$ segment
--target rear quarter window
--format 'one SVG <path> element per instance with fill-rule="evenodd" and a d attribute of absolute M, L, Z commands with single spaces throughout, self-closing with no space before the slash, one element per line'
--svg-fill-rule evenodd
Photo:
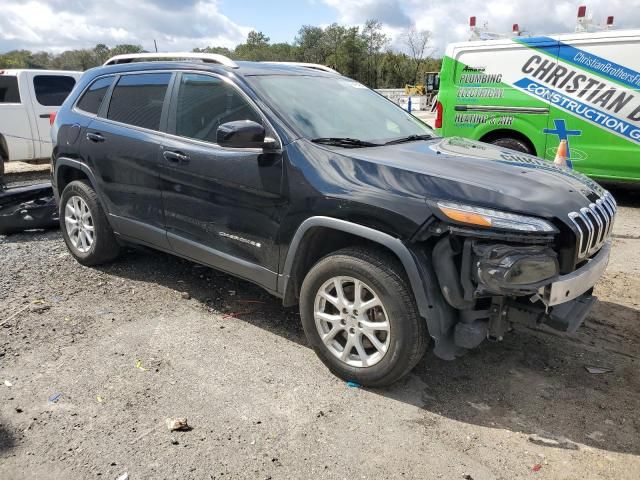
<path fill-rule="evenodd" d="M 19 93 L 17 77 L 13 76 L 0 76 L 0 103 L 20 103 L 20 95 Z"/>
<path fill-rule="evenodd" d="M 113 76 L 101 78 L 94 81 L 81 97 L 77 104 L 77 108 L 85 112 L 93 114 L 97 114 L 99 110 L 105 95 L 114 80 Z"/>
<path fill-rule="evenodd" d="M 113 90 L 110 101 L 107 118 L 119 122 L 152 130 L 159 130 L 161 114 L 166 93 L 172 73 L 150 73 L 148 74 L 134 74 L 122 76 Z"/>
<path fill-rule="evenodd" d="M 61 75 L 36 75 L 33 80 L 36 99 L 39 104 L 45 106 L 61 106 L 75 85 L 76 81 L 74 77 Z"/>

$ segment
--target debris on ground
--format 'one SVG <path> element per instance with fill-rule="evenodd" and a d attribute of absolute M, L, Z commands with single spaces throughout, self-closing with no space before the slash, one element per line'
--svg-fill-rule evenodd
<path fill-rule="evenodd" d="M 12 387 L 13 385 L 10 381 L 6 380 L 4 380 L 4 385 L 8 387 Z"/>
<path fill-rule="evenodd" d="M 191 294 L 190 296 L 189 292 L 182 292 L 181 294 L 181 298 L 187 300 L 189 300 L 191 298 Z"/>
<path fill-rule="evenodd" d="M 50 396 L 49 395 L 48 402 L 51 403 L 57 403 L 61 397 L 63 395 L 60 393 L 55 393 Z"/>
<path fill-rule="evenodd" d="M 142 366 L 142 364 L 141 360 L 137 359 L 136 361 L 135 368 L 136 368 L 142 371 L 147 371 L 147 369 Z"/>
<path fill-rule="evenodd" d="M 178 417 L 180 418 L 167 418 L 166 421 L 167 428 L 171 431 L 187 431 L 191 429 L 187 422 L 187 418 Z"/>
<path fill-rule="evenodd" d="M 31 312 L 41 314 L 51 309 L 52 308 L 48 305 L 44 304 L 41 304 L 31 307 Z"/>
<path fill-rule="evenodd" d="M 600 442 L 601 440 L 602 442 L 604 438 L 604 434 L 602 432 L 598 431 L 594 431 L 586 435 L 589 439 Z"/>
<path fill-rule="evenodd" d="M 533 472 L 537 472 L 541 470 L 542 466 L 541 464 L 535 464 L 534 466 L 533 464 L 532 470 Z"/>
<path fill-rule="evenodd" d="M 5 188 L 0 187 L 0 234 L 7 235 L 25 230 L 55 228 L 59 227 L 58 212 L 51 183 L 47 182 L 33 185 Z"/>
<path fill-rule="evenodd" d="M 128 480 L 129 478 L 128 472 L 126 472 L 124 473 L 118 477 L 117 478 L 116 480 Z"/>
<path fill-rule="evenodd" d="M 464 474 L 463 474 L 462 478 L 465 480 L 474 480 L 472 476 L 473 475 L 471 475 L 467 473 L 466 473 Z"/>
<path fill-rule="evenodd" d="M 578 445 L 572 442 L 567 439 L 562 437 L 552 438 L 545 437 L 535 434 L 529 436 L 528 440 L 532 443 L 543 446 L 549 447 L 566 449 L 575 450 L 579 449 Z"/>
<path fill-rule="evenodd" d="M 589 366 L 585 365 L 584 369 L 585 368 L 589 374 L 600 374 L 609 373 L 613 372 L 613 368 L 605 367 L 593 366 Z"/>
<path fill-rule="evenodd" d="M 467 402 L 471 407 L 477 410 L 482 411 L 487 411 L 491 410 L 491 407 L 485 403 L 481 403 Z"/>
<path fill-rule="evenodd" d="M 347 386 L 353 388 L 359 388 L 361 385 L 358 383 L 353 381 L 350 381 L 346 382 Z"/>

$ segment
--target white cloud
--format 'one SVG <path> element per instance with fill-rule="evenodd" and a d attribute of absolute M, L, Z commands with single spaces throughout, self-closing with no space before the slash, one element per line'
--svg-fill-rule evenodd
<path fill-rule="evenodd" d="M 156 39 L 160 50 L 190 50 L 195 47 L 214 46 L 233 47 L 244 40 L 251 28 L 237 24 L 219 12 L 216 0 L 96 0 L 92 1 L 72 0 L 2 0 L 2 14 L 0 18 L 0 51 L 15 49 L 46 50 L 55 52 L 71 49 L 93 47 L 100 42 L 112 46 L 123 43 L 139 44 L 151 50 Z"/>
<path fill-rule="evenodd" d="M 433 33 L 432 44 L 438 53 L 442 53 L 447 43 L 469 40 L 469 16 L 477 16 L 478 26 L 488 22 L 489 30 L 499 33 L 510 33 L 513 24 L 518 23 L 521 28 L 536 34 L 562 33 L 574 31 L 577 10 L 579 5 L 586 4 L 596 20 L 603 24 L 607 15 L 614 15 L 616 28 L 640 28 L 640 0 L 465 0 L 464 2 L 451 0 L 351 0 L 323 0 L 326 4 L 336 9 L 340 22 L 352 24 L 361 24 L 370 18 L 378 18 L 385 26 L 385 31 L 393 37 L 393 45 L 402 49 L 399 37 L 403 26 L 398 22 L 398 18 L 406 18 L 419 29 L 429 30 Z M 390 19 L 385 18 L 385 11 L 390 15 Z"/>

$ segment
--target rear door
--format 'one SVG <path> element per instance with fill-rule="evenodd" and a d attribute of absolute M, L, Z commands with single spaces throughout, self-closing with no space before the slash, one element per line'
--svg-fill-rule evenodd
<path fill-rule="evenodd" d="M 70 75 L 45 73 L 29 72 L 29 88 L 31 92 L 33 111 L 33 122 L 37 127 L 37 132 L 33 132 L 36 142 L 36 158 L 46 158 L 51 155 L 52 145 L 51 135 L 50 114 L 57 111 L 71 91 L 75 85 L 76 79 Z"/>
<path fill-rule="evenodd" d="M 145 72 L 122 75 L 117 78 L 108 99 L 103 102 L 98 114 L 90 123 L 83 138 L 82 153 L 87 163 L 94 173 L 114 230 L 120 234 L 153 246 L 168 249 L 164 227 L 159 170 L 160 149 L 163 142 L 163 136 L 160 132 L 166 122 L 166 112 L 168 89 L 172 76 L 170 72 Z"/>
<path fill-rule="evenodd" d="M 164 182 L 163 201 L 169 242 L 177 253 L 246 278 L 274 290 L 279 257 L 276 236 L 279 226 L 279 210 L 284 200 L 281 194 L 282 168 L 281 154 L 267 154 L 260 149 L 223 148 L 216 144 L 216 130 L 222 123 L 238 120 L 250 120 L 264 124 L 270 136 L 267 122 L 248 98 L 228 80 L 212 74 L 183 72 L 176 78 L 169 119 L 168 135 L 163 145 L 162 176 Z"/>

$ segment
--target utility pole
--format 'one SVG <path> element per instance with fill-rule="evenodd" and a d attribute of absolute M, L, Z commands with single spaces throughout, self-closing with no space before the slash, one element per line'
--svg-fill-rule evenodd
<path fill-rule="evenodd" d="M 154 43 L 155 51 L 157 54 L 158 50 L 157 43 L 155 39 L 154 38 Z"/>

